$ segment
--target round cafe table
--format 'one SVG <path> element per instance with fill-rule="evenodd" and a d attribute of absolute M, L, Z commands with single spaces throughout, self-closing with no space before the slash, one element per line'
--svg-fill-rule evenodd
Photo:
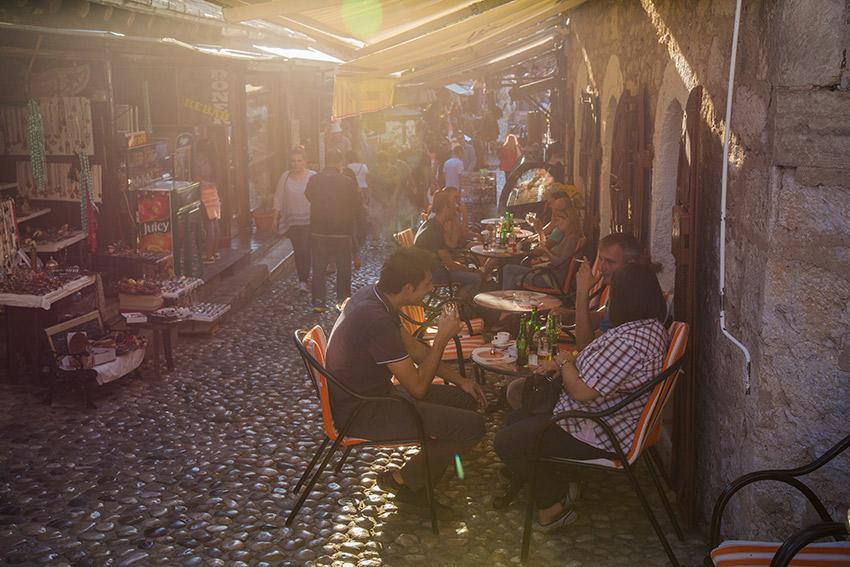
<path fill-rule="evenodd" d="M 506 249 L 502 248 L 488 248 L 480 244 L 471 247 L 469 250 L 475 255 L 488 258 L 493 258 L 497 260 L 498 281 L 502 282 L 502 273 L 504 265 L 508 261 L 525 257 L 527 253 L 519 249 L 515 252 L 510 252 Z"/>
<path fill-rule="evenodd" d="M 495 291 L 478 293 L 472 301 L 479 306 L 507 313 L 529 313 L 535 307 L 541 312 L 549 311 L 554 308 L 562 305 L 561 300 L 554 296 L 522 290 L 499 290 Z M 516 293 L 528 295 L 517 298 Z"/>

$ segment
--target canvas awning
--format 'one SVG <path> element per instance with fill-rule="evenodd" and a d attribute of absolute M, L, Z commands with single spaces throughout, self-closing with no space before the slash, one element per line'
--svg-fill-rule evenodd
<path fill-rule="evenodd" d="M 336 75 L 336 101 L 346 101 L 345 107 L 335 107 L 334 115 L 338 117 L 360 112 L 374 111 L 393 104 L 392 95 L 387 98 L 388 81 L 393 81 L 395 86 L 443 86 L 455 82 L 466 73 L 499 70 L 556 49 L 567 29 L 565 13 L 587 0 L 389 0 L 354 2 L 335 0 L 224 0 L 223 16 L 227 21 L 264 20 L 330 43 L 346 53 Z"/>

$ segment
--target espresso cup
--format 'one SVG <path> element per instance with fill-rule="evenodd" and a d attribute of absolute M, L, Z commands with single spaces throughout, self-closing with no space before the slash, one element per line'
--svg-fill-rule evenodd
<path fill-rule="evenodd" d="M 510 339 L 510 334 L 507 332 L 498 332 L 495 336 L 495 342 L 498 344 L 506 344 Z"/>

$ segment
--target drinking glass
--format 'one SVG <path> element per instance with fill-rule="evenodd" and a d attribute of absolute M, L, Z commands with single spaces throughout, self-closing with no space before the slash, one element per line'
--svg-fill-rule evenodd
<path fill-rule="evenodd" d="M 526 221 L 528 224 L 533 226 L 533 222 L 536 217 L 536 213 L 532 212 L 528 212 L 525 217 Z"/>
<path fill-rule="evenodd" d="M 538 340 L 537 350 L 537 354 L 539 362 L 545 362 L 551 360 L 552 354 L 552 350 L 549 338 L 545 336 L 541 336 Z"/>

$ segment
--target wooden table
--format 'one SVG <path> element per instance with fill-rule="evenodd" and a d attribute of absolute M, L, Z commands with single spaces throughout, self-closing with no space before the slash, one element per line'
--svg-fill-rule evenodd
<path fill-rule="evenodd" d="M 96 280 L 94 275 L 81 275 L 59 288 L 44 295 L 31 295 L 8 293 L 0 293 L 0 305 L 5 306 L 7 331 L 7 377 L 11 383 L 16 383 L 18 374 L 16 360 L 19 355 L 23 359 L 24 372 L 36 379 L 40 374 L 42 359 L 42 330 L 58 322 L 61 315 L 73 306 L 74 302 L 72 295 L 94 284 Z M 79 302 L 74 307 L 80 308 Z"/>
<path fill-rule="evenodd" d="M 522 290 L 499 290 L 497 291 L 479 293 L 473 298 L 473 302 L 479 306 L 507 313 L 530 313 L 535 306 L 541 313 L 563 305 L 561 300 L 556 297 L 544 294 Z M 527 294 L 528 299 L 515 297 L 517 293 L 522 294 Z"/>

